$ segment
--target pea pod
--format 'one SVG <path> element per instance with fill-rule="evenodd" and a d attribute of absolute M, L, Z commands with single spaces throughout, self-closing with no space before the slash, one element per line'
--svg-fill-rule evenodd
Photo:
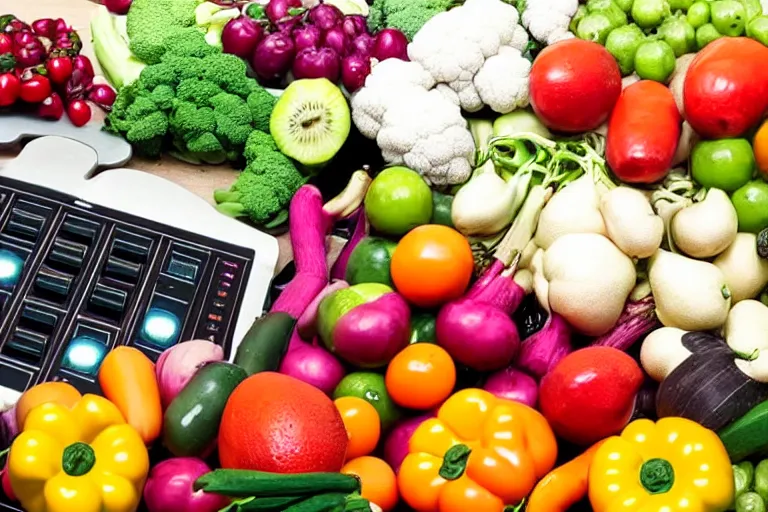
<path fill-rule="evenodd" d="M 754 484 L 754 490 L 764 501 L 768 500 L 768 460 L 763 460 L 755 467 Z"/>
<path fill-rule="evenodd" d="M 761 496 L 754 492 L 747 492 L 742 494 L 736 499 L 735 506 L 735 512 L 766 512 L 766 507 L 765 502 Z"/>

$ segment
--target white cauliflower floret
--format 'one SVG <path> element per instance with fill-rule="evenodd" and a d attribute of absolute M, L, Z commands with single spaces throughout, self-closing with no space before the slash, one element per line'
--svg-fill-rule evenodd
<path fill-rule="evenodd" d="M 474 84 L 484 104 L 489 105 L 495 112 L 509 112 L 517 108 L 527 107 L 529 103 L 529 75 L 531 68 L 531 63 L 523 57 L 520 50 L 507 46 L 501 48 L 499 54 L 488 58 L 485 64 L 475 76 Z"/>
<path fill-rule="evenodd" d="M 569 30 L 569 25 L 579 6 L 579 0 L 527 0 L 522 15 L 522 24 L 531 34 L 535 40 L 547 45 L 551 45 L 562 40 L 575 37 Z"/>
<path fill-rule="evenodd" d="M 482 77 L 481 82 L 486 96 L 493 99 L 492 108 L 501 113 L 506 113 L 527 101 L 527 70 L 507 53 L 508 57 L 490 61 L 501 53 L 503 49 L 515 49 L 523 51 L 528 42 L 528 35 L 520 24 L 517 9 L 501 0 L 467 0 L 463 6 L 437 15 L 428 21 L 416 35 L 407 50 L 411 60 L 419 63 L 430 72 L 438 84 L 446 84 L 455 92 L 462 108 L 469 112 L 475 112 L 483 108 L 486 103 L 478 90 L 477 77 L 479 73 Z M 526 82 L 525 87 L 513 92 L 508 83 L 501 85 L 498 94 L 492 93 L 490 84 L 514 77 L 513 84 Z M 513 93 L 510 99 L 500 99 L 501 94 Z M 489 70 L 480 73 L 490 60 Z M 492 72 L 498 73 L 495 79 L 491 76 Z M 509 105 L 508 111 L 503 105 Z"/>

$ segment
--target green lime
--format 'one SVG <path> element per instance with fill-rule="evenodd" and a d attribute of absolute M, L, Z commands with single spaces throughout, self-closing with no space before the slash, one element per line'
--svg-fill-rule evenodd
<path fill-rule="evenodd" d="M 360 241 L 351 254 L 347 263 L 345 279 L 351 286 L 362 283 L 381 283 L 393 287 L 390 271 L 390 266 L 392 255 L 397 244 L 393 241 L 378 237 L 367 237 Z"/>
<path fill-rule="evenodd" d="M 383 430 L 387 430 L 391 425 L 401 417 L 402 412 L 391 399 L 386 388 L 384 375 L 372 372 L 353 372 L 344 377 L 335 389 L 332 397 L 334 400 L 341 397 L 350 396 L 361 398 L 369 402 L 378 412 Z"/>
<path fill-rule="evenodd" d="M 662 83 L 666 82 L 675 69 L 676 62 L 674 50 L 667 42 L 658 40 L 650 40 L 642 43 L 637 49 L 635 56 L 635 71 L 640 78 L 657 81 Z"/>
<path fill-rule="evenodd" d="M 689 9 L 686 14 L 686 18 L 693 28 L 696 29 L 710 22 L 710 7 L 708 2 L 702 1 L 696 1 Z"/>
<path fill-rule="evenodd" d="M 730 198 L 737 212 L 740 232 L 758 233 L 763 229 L 768 227 L 768 183 L 761 180 L 754 180 L 749 182 L 734 192 Z"/>
<path fill-rule="evenodd" d="M 707 188 L 718 188 L 729 193 L 735 191 L 750 181 L 755 169 L 755 157 L 751 144 L 745 139 L 720 139 L 722 140 L 702 141 L 696 144 L 691 153 L 691 173 L 695 181 Z"/>
<path fill-rule="evenodd" d="M 364 200 L 365 211 L 372 226 L 378 231 L 385 234 L 396 236 L 402 235 L 416 227 L 430 222 L 433 207 L 430 187 L 418 173 L 408 168 L 397 166 L 385 169 L 372 181 Z"/>

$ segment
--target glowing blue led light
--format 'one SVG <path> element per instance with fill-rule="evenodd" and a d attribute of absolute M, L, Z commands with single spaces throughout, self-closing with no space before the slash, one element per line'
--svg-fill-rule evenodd
<path fill-rule="evenodd" d="M 13 252 L 5 249 L 0 249 L 0 286 L 11 286 L 15 285 L 20 277 L 24 263 L 23 259 Z"/>
<path fill-rule="evenodd" d="M 96 374 L 107 352 L 107 347 L 102 343 L 97 340 L 87 336 L 77 336 L 71 340 L 63 358 L 61 365 L 66 368 L 83 373 L 94 375 Z"/>
<path fill-rule="evenodd" d="M 141 337 L 147 341 L 162 348 L 166 348 L 174 344 L 180 332 L 180 322 L 177 316 L 170 312 L 159 308 L 151 308 L 147 313 L 144 319 L 141 330 Z"/>

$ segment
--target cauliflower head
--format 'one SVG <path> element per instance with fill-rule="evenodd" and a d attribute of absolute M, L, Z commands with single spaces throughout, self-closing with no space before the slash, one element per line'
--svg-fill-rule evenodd
<path fill-rule="evenodd" d="M 523 7 L 522 14 L 522 24 L 528 30 L 535 40 L 546 45 L 551 45 L 562 40 L 573 38 L 574 34 L 569 31 L 569 25 L 579 6 L 579 0 L 528 0 Z"/>

